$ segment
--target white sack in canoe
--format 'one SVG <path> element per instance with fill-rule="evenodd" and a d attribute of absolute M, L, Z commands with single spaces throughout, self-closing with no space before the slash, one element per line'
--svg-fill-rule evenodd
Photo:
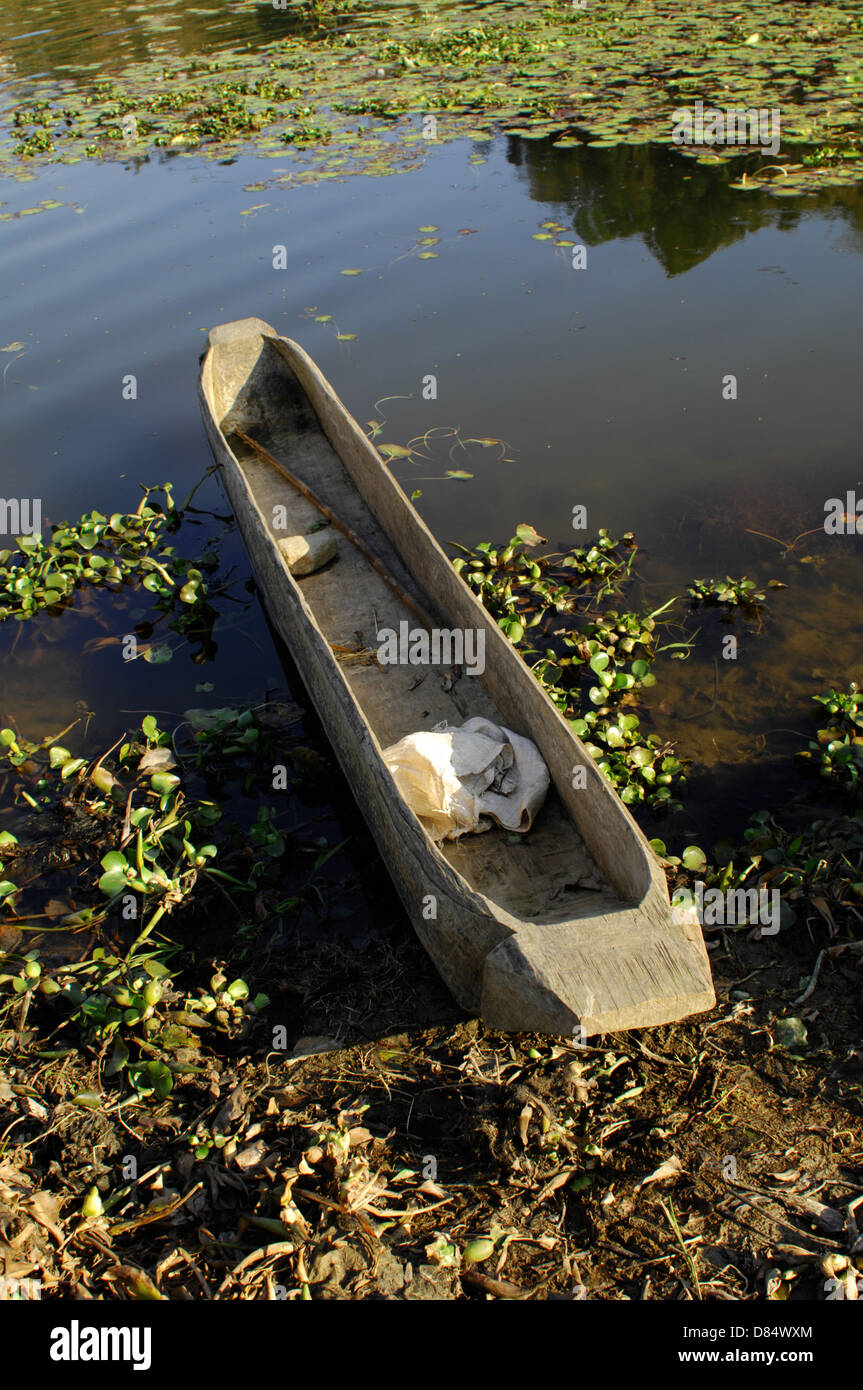
<path fill-rule="evenodd" d="M 546 796 L 550 778 L 543 759 L 533 742 L 481 717 L 473 717 L 457 728 L 439 724 L 435 730 L 412 733 L 382 752 L 399 791 L 434 840 L 455 839 L 464 834 L 489 830 L 493 821 L 506 830 L 527 833 Z"/>

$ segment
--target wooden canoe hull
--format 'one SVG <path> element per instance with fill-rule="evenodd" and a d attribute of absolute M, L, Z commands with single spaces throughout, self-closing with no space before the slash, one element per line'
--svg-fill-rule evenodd
<path fill-rule="evenodd" d="M 206 430 L 272 620 L 291 653 L 417 934 L 458 1003 L 497 1029 L 583 1035 L 664 1023 L 710 1008 L 715 1002 L 708 959 L 698 924 L 673 921 L 663 872 L 638 826 L 502 632 L 458 575 L 365 436 L 309 356 L 258 318 L 214 328 L 201 373 L 201 403 Z M 282 371 L 295 397 L 302 392 L 360 510 L 381 545 L 390 544 L 389 567 L 421 604 L 451 629 L 473 628 L 485 632 L 485 671 L 479 680 L 503 723 L 534 740 L 549 767 L 561 815 L 571 822 L 601 872 L 608 890 L 601 894 L 575 893 L 576 913 L 533 921 L 471 884 L 460 867 L 471 862 L 464 840 L 448 855 L 435 845 L 400 795 L 382 757 L 382 743 L 334 651 L 331 632 L 321 630 L 325 615 L 308 580 L 295 580 L 281 556 L 272 520 L 273 500 L 293 491 L 272 469 L 236 454 L 221 426 L 230 432 L 237 412 L 260 406 L 255 393 L 273 394 L 268 419 L 278 415 Z M 282 463 L 305 476 L 292 457 L 291 430 L 281 435 Z M 584 767 L 587 787 L 573 788 L 573 768 Z"/>

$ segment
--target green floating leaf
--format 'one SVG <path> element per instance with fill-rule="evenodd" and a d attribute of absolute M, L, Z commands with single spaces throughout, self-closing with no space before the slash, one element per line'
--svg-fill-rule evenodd
<path fill-rule="evenodd" d="M 344 276 L 358 276 L 365 273 L 363 268 L 348 268 L 340 270 L 340 273 Z"/>
<path fill-rule="evenodd" d="M 144 660 L 151 664 L 164 664 L 168 662 L 172 659 L 173 653 L 172 648 L 166 644 L 162 643 L 152 645 L 143 652 Z"/>
<path fill-rule="evenodd" d="M 125 871 L 119 867 L 113 867 L 100 877 L 98 884 L 100 891 L 111 899 L 121 892 L 128 886 L 129 882 Z"/>
<path fill-rule="evenodd" d="M 115 779 L 108 769 L 103 766 L 99 766 L 93 769 L 90 775 L 90 779 L 97 789 L 107 796 L 115 786 Z"/>
<path fill-rule="evenodd" d="M 129 1049 L 120 1037 L 115 1040 L 112 1054 L 105 1066 L 104 1073 L 107 1076 L 115 1075 L 121 1071 L 128 1061 L 129 1057 Z"/>
<path fill-rule="evenodd" d="M 518 541 L 522 544 L 529 547 L 540 545 L 545 543 L 547 538 L 541 536 L 533 526 L 527 523 L 521 523 L 517 526 L 515 534 Z M 478 442 L 484 445 L 490 445 L 500 442 L 496 440 L 478 440 Z"/>
<path fill-rule="evenodd" d="M 179 785 L 180 779 L 177 775 L 165 772 L 160 772 L 152 775 L 150 779 L 151 788 L 159 794 L 163 795 L 169 792 Z"/>

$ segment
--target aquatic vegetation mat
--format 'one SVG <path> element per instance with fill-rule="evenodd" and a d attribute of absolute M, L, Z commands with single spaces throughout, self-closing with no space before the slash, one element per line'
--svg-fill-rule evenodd
<path fill-rule="evenodd" d="M 683 804 L 675 796 L 686 784 L 686 766 L 672 743 L 642 729 L 635 709 L 647 689 L 657 683 L 651 666 L 659 651 L 679 660 L 689 655 L 692 639 L 661 642 L 656 620 L 676 603 L 674 598 L 651 614 L 604 607 L 607 600 L 621 600 L 631 579 L 637 546 L 632 532 L 616 540 L 603 528 L 593 543 L 562 553 L 543 553 L 539 548 L 546 543 L 533 526 L 523 522 L 504 546 L 482 541 L 472 551 L 455 544 L 462 553 L 452 564 L 501 627 L 626 805 L 645 804 L 655 810 L 680 810 Z"/>
<path fill-rule="evenodd" d="M 0 623 L 12 618 L 21 622 L 45 610 L 58 610 L 69 602 L 77 589 L 86 585 L 111 587 L 138 582 L 155 596 L 162 607 L 168 609 L 175 599 L 190 607 L 203 602 L 207 592 L 202 571 L 179 559 L 164 537 L 170 525 L 179 522 L 169 485 L 145 489 L 138 510 L 132 514 L 114 513 L 109 517 L 95 510 L 84 515 L 78 524 L 54 524 L 46 542 L 39 530 L 16 536 L 16 549 L 0 549 Z M 149 505 L 149 498 L 162 490 L 165 494 L 165 507 Z"/>
<path fill-rule="evenodd" d="M 558 0 L 524 3 L 365 6 L 336 4 L 294 7 L 282 37 L 257 47 L 134 63 L 108 77 L 66 64 L 63 78 L 28 80 L 0 142 L 0 168 L 20 174 L 42 162 L 141 158 L 155 148 L 228 159 L 245 147 L 277 159 L 290 149 L 300 156 L 290 178 L 337 177 L 355 168 L 377 174 L 416 164 L 436 141 L 468 136 L 482 147 L 498 129 L 529 139 L 553 138 L 558 145 L 674 144 L 675 113 L 701 102 L 707 109 L 779 111 L 782 143 L 776 154 L 735 144 L 680 145 L 681 153 L 704 162 L 736 161 L 738 189 L 766 186 L 779 194 L 800 194 L 828 184 L 854 183 L 863 177 L 863 4 L 856 0 L 828 5 L 757 0 L 743 11 L 731 0 L 687 6 L 658 6 L 650 0 L 612 0 L 581 8 Z"/>
<path fill-rule="evenodd" d="M 245 981 L 210 970 L 208 983 L 194 991 L 181 981 L 186 970 L 202 973 L 195 941 L 217 908 L 219 928 L 207 930 L 207 950 L 221 934 L 239 953 L 256 938 L 262 922 L 287 915 L 296 920 L 321 891 L 319 875 L 342 846 L 290 834 L 278 823 L 279 807 L 261 799 L 259 790 L 276 757 L 283 759 L 284 790 L 296 788 L 303 781 L 305 748 L 297 730 L 301 708 L 269 702 L 255 709 L 191 709 L 170 734 L 150 714 L 97 757 L 77 756 L 59 740 L 80 724 L 35 744 L 11 727 L 0 729 L 0 997 L 0 1015 L 6 1012 L 8 997 L 17 1002 L 19 1044 L 39 1015 L 35 1036 L 59 1046 L 58 1057 L 77 1046 L 95 1049 L 105 1060 L 104 1075 L 138 1094 L 168 1096 L 177 1075 L 194 1070 L 202 1033 L 212 1029 L 247 1041 L 269 999 L 262 991 L 252 996 Z M 170 920 L 184 945 L 164 935 Z M 244 801 L 236 783 L 258 792 Z"/>

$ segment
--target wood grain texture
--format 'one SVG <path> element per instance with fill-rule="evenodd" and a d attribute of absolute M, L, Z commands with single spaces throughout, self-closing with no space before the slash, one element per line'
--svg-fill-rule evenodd
<path fill-rule="evenodd" d="M 459 1004 L 504 1030 L 584 1034 L 665 1023 L 711 1007 L 715 1001 L 701 929 L 673 922 L 664 875 L 642 832 L 496 623 L 466 586 L 365 435 L 307 354 L 258 318 L 214 328 L 202 369 L 200 392 L 204 423 L 272 619 L 293 657 L 418 936 Z M 399 794 L 380 752 L 410 732 L 480 714 L 534 740 L 548 765 L 553 788 L 531 832 L 517 840 L 498 829 L 436 846 Z M 377 632 L 406 620 L 416 629 L 419 609 L 443 629 L 478 629 L 485 633 L 485 672 L 473 677 L 449 668 L 340 663 L 332 647 L 377 647 Z M 405 603 L 346 539 L 339 539 L 337 560 L 301 580 L 291 575 L 277 545 L 280 536 L 305 534 L 321 513 L 262 458 L 238 442 L 235 454 L 227 438 L 240 428 L 298 477 L 362 538 L 409 598 Z M 587 787 L 572 788 L 573 768 L 585 767 Z"/>

